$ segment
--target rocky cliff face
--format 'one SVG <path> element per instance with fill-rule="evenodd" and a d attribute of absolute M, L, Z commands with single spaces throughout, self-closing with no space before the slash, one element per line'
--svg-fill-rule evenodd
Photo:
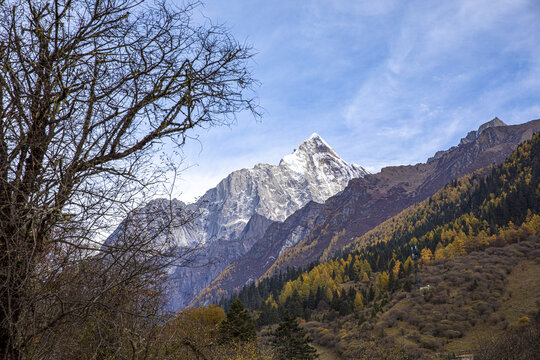
<path fill-rule="evenodd" d="M 478 130 L 469 132 L 466 137 L 461 139 L 460 144 L 461 145 L 469 143 L 477 139 L 486 129 L 496 127 L 503 126 L 507 126 L 506 124 L 497 117 L 494 118 L 494 119 L 481 125 Z"/>
<path fill-rule="evenodd" d="M 171 268 L 172 290 L 172 308 L 177 309 L 186 305 L 199 291 L 203 289 L 232 262 L 250 250 L 255 241 L 262 237 L 270 224 L 283 221 L 293 213 L 311 201 L 322 203 L 329 197 L 344 189 L 351 179 L 365 176 L 367 172 L 359 165 L 345 163 L 320 136 L 314 134 L 305 141 L 291 154 L 284 157 L 277 166 L 265 164 L 257 164 L 254 168 L 235 171 L 220 182 L 216 187 L 209 190 L 195 203 L 185 206 L 176 200 L 169 203 L 165 200 L 159 200 L 161 210 L 175 209 L 170 213 L 160 213 L 159 209 L 150 213 L 149 208 L 155 209 L 156 201 L 150 202 L 145 208 L 137 210 L 134 216 L 139 219 L 133 222 L 146 225 L 152 223 L 164 224 L 168 222 L 155 219 L 171 219 L 177 223 L 182 223 L 174 215 L 182 209 L 183 214 L 192 214 L 193 219 L 187 226 L 176 226 L 162 234 L 171 238 L 179 250 L 195 247 L 199 250 L 190 254 L 191 267 L 183 267 Z M 109 241 L 126 231 L 127 226 L 121 225 Z M 292 246 L 301 239 L 293 236 L 289 241 L 288 246 Z"/>
<path fill-rule="evenodd" d="M 362 235 L 383 221 L 395 215 L 407 207 L 430 196 L 452 180 L 489 165 L 502 163 L 523 141 L 530 139 L 535 132 L 540 131 L 540 120 L 536 120 L 521 125 L 486 127 L 475 140 L 460 145 L 447 151 L 439 157 L 420 164 L 405 166 L 384 167 L 380 173 L 366 176 L 362 179 L 353 180 L 345 190 L 327 200 L 323 209 L 314 222 L 318 225 L 310 233 L 306 240 L 282 255 L 268 272 L 273 273 L 289 266 L 303 266 L 330 254 L 346 245 L 356 237 Z"/>
<path fill-rule="evenodd" d="M 323 260 L 348 244 L 356 237 L 360 236 L 385 220 L 395 215 L 407 207 L 432 195 L 450 181 L 484 167 L 503 162 L 509 154 L 515 150 L 520 143 L 531 138 L 534 132 L 540 131 L 540 119 L 520 125 L 506 126 L 497 118 L 479 127 L 477 131 L 471 132 L 456 147 L 440 152 L 425 163 L 413 165 L 386 167 L 379 173 L 352 180 L 343 191 L 328 199 L 323 206 L 310 204 L 299 210 L 283 222 L 271 224 L 264 235 L 252 246 L 251 250 L 234 263 L 197 297 L 193 303 L 209 303 L 242 287 L 247 282 L 254 281 L 262 276 L 274 274 L 291 266 L 305 266 L 314 261 Z M 293 246 L 287 246 L 289 238 L 303 238 Z"/>
<path fill-rule="evenodd" d="M 324 205 L 310 201 L 306 206 L 298 210 L 283 222 L 276 222 L 270 225 L 264 234 L 258 239 L 247 253 L 239 258 L 230 265 L 208 286 L 199 293 L 193 300 L 190 305 L 195 306 L 202 304 L 209 304 L 218 300 L 223 296 L 229 296 L 235 291 L 239 291 L 243 286 L 256 281 L 270 268 L 275 264 L 279 257 L 307 237 L 316 224 L 318 215 L 322 212 Z"/>

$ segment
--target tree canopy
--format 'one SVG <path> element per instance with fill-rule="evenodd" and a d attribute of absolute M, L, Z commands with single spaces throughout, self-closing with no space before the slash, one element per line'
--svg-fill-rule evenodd
<path fill-rule="evenodd" d="M 277 329 L 273 333 L 272 343 L 274 346 L 278 359 L 301 360 L 309 360 L 318 358 L 317 351 L 309 344 L 311 340 L 308 336 L 305 330 L 300 327 L 297 320 L 291 316 L 287 311 Z"/>
<path fill-rule="evenodd" d="M 243 305 L 237 297 L 230 307 L 225 320 L 220 325 L 220 330 L 223 342 L 240 341 L 247 341 L 254 340 L 256 336 L 255 325 L 247 309 L 245 309 Z"/>

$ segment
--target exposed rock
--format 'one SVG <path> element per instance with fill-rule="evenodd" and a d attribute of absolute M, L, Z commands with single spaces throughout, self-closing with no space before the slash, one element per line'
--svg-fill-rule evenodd
<path fill-rule="evenodd" d="M 477 129 L 479 130 L 469 132 L 466 137 L 461 139 L 460 144 L 460 145 L 468 143 L 477 139 L 483 132 L 485 130 L 489 128 L 501 126 L 508 126 L 503 122 L 497 117 L 496 117 L 490 121 L 483 124 Z"/>
<path fill-rule="evenodd" d="M 349 180 L 367 175 L 367 171 L 355 164 L 349 164 L 340 158 L 330 146 L 317 134 L 313 134 L 310 138 L 301 143 L 297 150 L 283 158 L 278 165 L 258 164 L 254 168 L 235 171 L 220 182 L 216 187 L 209 190 L 195 203 L 184 206 L 183 211 L 187 214 L 195 214 L 195 219 L 186 226 L 178 226 L 166 232 L 163 236 L 172 236 L 174 243 L 180 250 L 189 247 L 198 247 L 198 251 L 190 253 L 191 267 L 182 266 L 170 269 L 172 282 L 171 306 L 174 310 L 183 307 L 201 290 L 205 287 L 233 261 L 245 254 L 274 221 L 282 221 L 311 201 L 322 203 L 329 197 L 344 189 Z M 161 214 L 157 211 L 151 216 L 142 216 L 136 221 L 143 227 L 150 223 L 167 223 L 156 219 L 175 218 L 175 212 Z M 302 234 L 292 235 L 287 246 L 294 246 Z M 148 214 L 146 208 L 153 206 L 151 201 L 145 208 L 137 210 L 134 214 Z M 109 241 L 126 230 L 122 224 Z M 171 209 L 166 200 L 161 200 L 164 211 Z"/>

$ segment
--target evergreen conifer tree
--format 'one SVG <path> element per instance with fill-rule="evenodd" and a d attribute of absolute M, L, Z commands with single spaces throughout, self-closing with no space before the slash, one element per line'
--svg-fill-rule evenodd
<path fill-rule="evenodd" d="M 225 320 L 220 325 L 221 338 L 223 342 L 230 342 L 235 340 L 246 341 L 254 340 L 256 336 L 255 325 L 247 309 L 245 309 L 243 305 L 237 297 L 232 304 Z"/>
<path fill-rule="evenodd" d="M 306 360 L 317 359 L 318 357 L 316 350 L 308 343 L 312 340 L 307 335 L 305 330 L 299 327 L 297 320 L 291 316 L 288 312 L 286 312 L 283 320 L 278 327 L 273 333 L 272 343 L 276 351 L 277 359 L 284 360 Z"/>

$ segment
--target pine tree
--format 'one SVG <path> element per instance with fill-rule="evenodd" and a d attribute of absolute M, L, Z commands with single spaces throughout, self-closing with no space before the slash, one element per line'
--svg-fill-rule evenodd
<path fill-rule="evenodd" d="M 235 340 L 248 341 L 255 339 L 256 335 L 254 323 L 247 309 L 244 309 L 243 305 L 237 297 L 232 304 L 225 320 L 220 324 L 220 328 L 221 337 L 223 342 L 230 342 Z"/>
<path fill-rule="evenodd" d="M 309 343 L 311 340 L 304 329 L 299 326 L 297 320 L 291 316 L 288 312 L 286 312 L 283 320 L 272 334 L 273 336 L 272 343 L 276 351 L 277 359 L 286 360 L 306 360 L 317 359 L 318 357 L 316 350 Z"/>

